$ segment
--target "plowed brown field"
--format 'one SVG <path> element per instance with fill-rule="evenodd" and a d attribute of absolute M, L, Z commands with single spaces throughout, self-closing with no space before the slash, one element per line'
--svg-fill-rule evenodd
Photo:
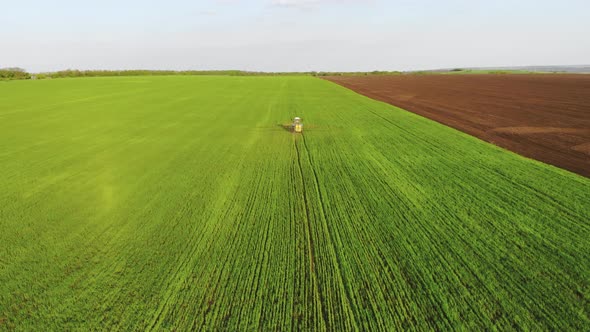
<path fill-rule="evenodd" d="M 328 77 L 329 80 L 372 98 L 389 103 L 455 128 L 512 151 L 571 171 L 590 178 L 590 75 L 489 75 L 410 75 L 388 76 L 342 76 Z"/>

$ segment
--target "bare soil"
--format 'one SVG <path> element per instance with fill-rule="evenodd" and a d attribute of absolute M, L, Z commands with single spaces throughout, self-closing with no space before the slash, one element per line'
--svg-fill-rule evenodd
<path fill-rule="evenodd" d="M 386 102 L 452 127 L 525 156 L 566 169 L 590 178 L 590 75 L 567 74 L 499 75 L 486 75 L 409 75 L 387 76 L 334 76 L 327 79 L 369 97 Z"/>

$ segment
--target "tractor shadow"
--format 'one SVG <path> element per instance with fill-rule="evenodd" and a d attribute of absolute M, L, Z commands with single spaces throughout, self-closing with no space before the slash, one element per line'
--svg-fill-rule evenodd
<path fill-rule="evenodd" d="M 292 125 L 290 124 L 277 124 L 277 126 L 288 132 L 293 132 L 292 127 Z"/>

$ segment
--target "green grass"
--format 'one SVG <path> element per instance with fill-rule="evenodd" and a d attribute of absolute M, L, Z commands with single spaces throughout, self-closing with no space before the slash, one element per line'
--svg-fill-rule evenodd
<path fill-rule="evenodd" d="M 0 82 L 0 330 L 165 330 L 169 329 L 286 330 L 464 329 L 587 330 L 590 326 L 590 180 L 559 169 L 529 160 L 418 116 L 356 94 L 327 81 L 308 77 L 172 77 L 77 78 L 73 79 Z M 280 127 L 294 116 L 304 118 L 305 135 L 294 135 Z"/>

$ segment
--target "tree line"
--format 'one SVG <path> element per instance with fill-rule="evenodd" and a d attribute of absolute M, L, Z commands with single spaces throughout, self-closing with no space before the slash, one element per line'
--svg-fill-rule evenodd
<path fill-rule="evenodd" d="M 400 74 L 400 72 L 384 71 L 360 72 L 318 72 L 314 71 L 304 72 L 264 72 L 233 70 L 187 70 L 183 71 L 165 70 L 75 70 L 71 69 L 58 71 L 32 74 L 27 72 L 21 68 L 5 68 L 0 70 L 0 80 L 37 79 L 68 78 L 81 77 L 102 77 L 125 76 L 154 76 L 177 75 L 192 75 L 196 76 L 203 75 L 244 76 L 291 76 L 296 75 L 319 76 L 348 76 L 353 75 L 357 76 L 370 75 L 389 75 Z"/>

